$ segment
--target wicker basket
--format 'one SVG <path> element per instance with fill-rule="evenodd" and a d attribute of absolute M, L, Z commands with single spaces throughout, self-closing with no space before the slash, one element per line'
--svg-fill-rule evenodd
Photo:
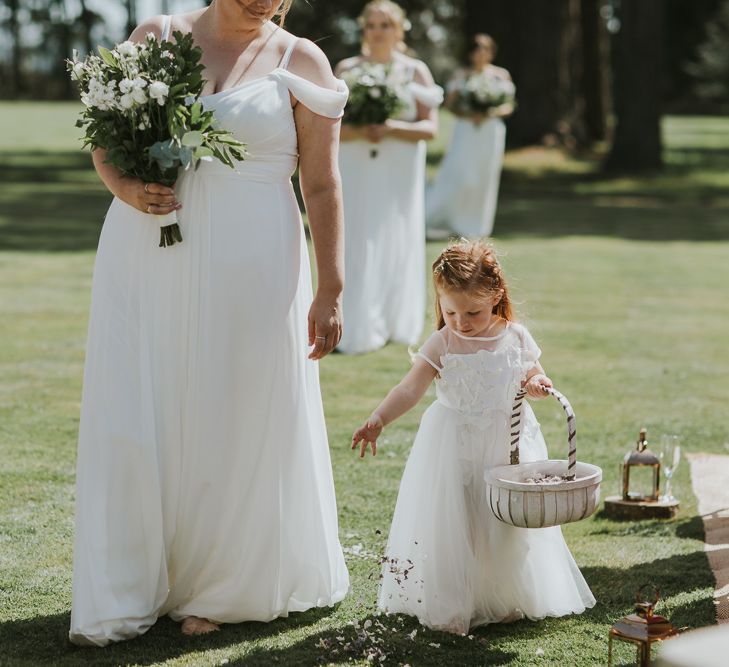
<path fill-rule="evenodd" d="M 598 507 L 602 471 L 598 466 L 576 461 L 576 434 L 574 413 L 567 399 L 559 392 L 551 387 L 545 389 L 561 403 L 567 415 L 569 452 L 567 460 L 548 460 L 519 464 L 519 441 L 521 433 L 521 412 L 525 391 L 521 390 L 515 399 L 511 426 L 513 430 L 510 457 L 511 464 L 495 467 L 486 471 L 485 478 L 489 503 L 494 514 L 499 520 L 514 526 L 526 528 L 542 528 L 581 520 L 591 515 Z M 551 475 L 564 476 L 562 481 L 543 483 L 527 482 L 536 475 Z"/>

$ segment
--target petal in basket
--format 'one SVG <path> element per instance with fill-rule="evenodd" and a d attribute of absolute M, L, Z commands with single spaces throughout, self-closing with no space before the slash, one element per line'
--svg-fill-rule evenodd
<path fill-rule="evenodd" d="M 521 433 L 521 410 L 525 392 L 521 389 L 515 400 L 512 418 L 511 464 L 488 469 L 484 477 L 491 509 L 498 519 L 510 525 L 526 528 L 543 528 L 581 520 L 591 515 L 598 508 L 602 470 L 596 466 L 576 461 L 576 434 L 574 413 L 567 399 L 554 388 L 546 388 L 561 404 L 567 415 L 569 455 L 568 460 L 548 460 L 519 464 L 519 440 Z"/>

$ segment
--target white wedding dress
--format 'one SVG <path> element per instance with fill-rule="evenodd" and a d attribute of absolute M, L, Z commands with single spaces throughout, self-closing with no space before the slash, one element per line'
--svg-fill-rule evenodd
<path fill-rule="evenodd" d="M 514 398 L 528 372 L 535 364 L 541 353 L 528 331 L 522 325 L 511 323 L 499 335 L 487 338 L 463 336 L 446 328 L 432 334 L 418 354 L 437 370 L 436 400 L 424 414 L 403 475 L 389 537 L 378 604 L 383 611 L 415 615 L 425 626 L 463 634 L 475 626 L 527 616 L 532 619 L 582 612 L 596 603 L 564 540 L 560 528 L 522 529 L 503 524 L 493 515 L 487 500 L 484 477 L 487 468 L 509 463 L 509 426 Z M 547 459 L 547 449 L 532 409 L 525 401 L 520 450 L 522 462 Z"/>
<path fill-rule="evenodd" d="M 426 188 L 426 225 L 428 229 L 446 229 L 461 237 L 473 239 L 491 235 L 497 206 L 501 173 L 504 154 L 506 131 L 504 122 L 499 118 L 491 118 L 479 124 L 464 118 L 456 118 L 451 141 L 434 181 Z"/>
<path fill-rule="evenodd" d="M 204 98 L 205 107 L 215 110 L 219 123 L 248 145 L 250 157 L 232 170 L 216 161 L 182 174 L 175 189 L 183 206 L 179 214 L 183 243 L 158 249 L 159 227 L 150 217 L 115 198 L 106 216 L 95 265 L 79 437 L 71 641 L 98 646 L 142 634 L 164 613 L 177 620 L 192 615 L 227 623 L 262 621 L 342 600 L 349 588 L 348 574 L 339 541 L 334 489 L 316 363 L 307 359 L 307 312 L 312 299 L 307 243 L 290 178 L 297 164 L 297 139 L 289 92 L 318 115 L 340 117 L 348 94 L 343 82 L 335 92 L 318 86 L 285 70 L 293 43 L 278 68 L 266 75 Z"/>
<path fill-rule="evenodd" d="M 344 332 L 337 350 L 351 354 L 372 351 L 383 347 L 389 340 L 414 345 L 421 335 L 426 308 L 424 196 L 426 141 L 411 142 L 393 138 L 386 138 L 377 144 L 361 140 L 341 142 L 339 160 L 343 189 L 345 221 L 345 285 L 343 302 Z M 413 81 L 414 70 L 410 67 L 401 74 L 406 105 L 398 118 L 413 122 L 417 117 L 416 101 L 433 108 L 443 100 L 443 90 L 436 86 L 428 87 Z"/>

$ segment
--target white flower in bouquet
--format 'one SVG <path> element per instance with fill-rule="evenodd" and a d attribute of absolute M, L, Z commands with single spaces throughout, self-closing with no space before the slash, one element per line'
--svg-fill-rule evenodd
<path fill-rule="evenodd" d="M 175 42 L 159 41 L 151 32 L 144 43 L 121 42 L 112 50 L 99 47 L 99 55 L 90 54 L 81 62 L 76 53 L 67 63 L 71 78 L 78 83 L 84 110 L 76 125 L 85 129 L 84 146 L 106 149 L 106 160 L 125 175 L 138 178 L 147 183 L 156 182 L 171 186 L 177 180 L 179 168 L 197 168 L 201 162 L 216 159 L 231 167 L 246 156 L 245 146 L 228 132 L 217 125 L 213 112 L 204 108 L 200 99 L 204 81 L 202 77 L 203 66 L 199 63 L 202 53 L 194 44 L 191 36 L 175 31 Z M 175 212 L 159 217 L 161 231 L 160 246 L 166 246 L 182 240 Z"/>
<path fill-rule="evenodd" d="M 114 51 L 120 55 L 126 57 L 134 57 L 137 53 L 137 45 L 133 42 L 128 40 L 119 44 L 115 47 Z"/>
<path fill-rule="evenodd" d="M 164 105 L 164 104 L 169 93 L 169 87 L 164 83 L 160 81 L 155 81 L 150 84 L 149 89 L 149 94 L 151 98 L 157 101 L 160 106 Z"/>
<path fill-rule="evenodd" d="M 80 80 L 81 77 L 84 71 L 84 64 L 81 62 L 74 62 L 72 66 L 71 74 L 71 78 L 76 81 Z"/>

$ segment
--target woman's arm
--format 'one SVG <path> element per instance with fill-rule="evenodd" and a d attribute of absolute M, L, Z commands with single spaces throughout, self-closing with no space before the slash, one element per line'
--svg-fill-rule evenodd
<path fill-rule="evenodd" d="M 176 200 L 173 188 L 155 183 L 145 184 L 138 178 L 126 176 L 111 164 L 105 162 L 107 150 L 100 148 L 92 150 L 92 158 L 94 166 L 101 180 L 112 194 L 129 205 L 143 212 L 160 215 L 169 213 L 173 210 L 177 210 L 182 207 Z M 130 40 L 139 43 L 143 42 L 147 34 L 151 32 L 158 38 L 162 35 L 163 16 L 157 16 L 149 19 L 138 26 L 131 34 Z"/>
<path fill-rule="evenodd" d="M 382 402 L 373 412 L 362 427 L 353 434 L 352 441 L 352 450 L 360 443 L 360 457 L 364 457 L 368 445 L 371 446 L 373 455 L 376 455 L 376 442 L 384 427 L 397 419 L 415 406 L 423 396 L 436 375 L 436 370 L 429 364 L 421 358 L 417 358 L 410 370 L 397 386 L 393 388 Z"/>
<path fill-rule="evenodd" d="M 314 346 L 309 358 L 320 359 L 333 350 L 340 341 L 342 330 L 342 294 L 344 283 L 343 236 L 343 210 L 341 184 L 337 159 L 340 120 L 318 115 L 297 101 L 294 108 L 294 117 L 298 139 L 300 183 L 315 252 L 318 279 L 316 294 L 309 312 L 309 344 Z M 297 42 L 289 70 L 320 86 L 336 89 L 336 82 L 326 57 L 313 43 L 302 39 Z"/>

